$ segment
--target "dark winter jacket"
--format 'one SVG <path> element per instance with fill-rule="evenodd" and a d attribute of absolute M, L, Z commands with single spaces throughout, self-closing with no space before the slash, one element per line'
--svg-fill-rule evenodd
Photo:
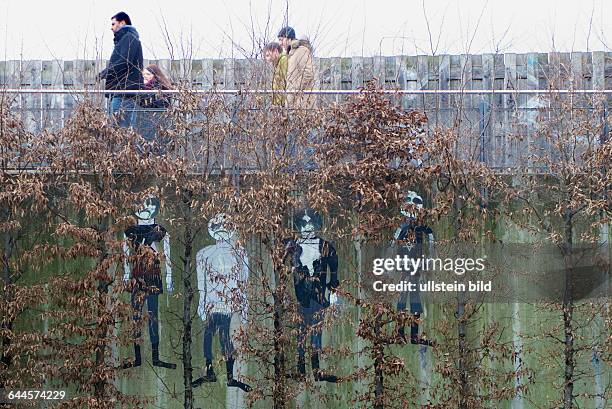
<path fill-rule="evenodd" d="M 144 89 L 147 90 L 155 91 L 155 93 L 149 94 L 144 94 L 140 101 L 140 106 L 144 108 L 157 109 L 165 109 L 169 107 L 170 103 L 170 95 L 166 94 L 162 94 L 156 91 L 167 89 L 161 85 L 155 78 L 149 83 L 144 85 Z"/>
<path fill-rule="evenodd" d="M 132 278 L 136 279 L 139 290 L 145 290 L 151 293 L 162 293 L 163 291 L 161 275 L 160 260 L 158 255 L 155 251 L 152 246 L 154 242 L 161 242 L 166 234 L 166 230 L 163 226 L 156 224 L 150 225 L 137 225 L 131 226 L 124 232 L 134 253 L 132 267 Z"/>
<path fill-rule="evenodd" d="M 416 243 L 417 244 L 422 244 L 424 241 L 424 236 L 428 235 L 433 233 L 433 231 L 429 226 L 421 224 L 416 224 L 413 218 L 408 220 L 408 221 L 401 224 L 399 232 L 395 240 L 401 241 L 405 241 L 410 242 L 410 244 Z"/>
<path fill-rule="evenodd" d="M 432 241 L 433 230 L 427 225 L 419 223 L 413 218 L 409 218 L 406 222 L 402 223 L 396 234 L 395 239 L 401 246 L 398 250 L 398 255 L 407 255 L 412 258 L 418 258 L 422 256 L 427 248 L 425 246 L 427 243 L 431 252 Z"/>
<path fill-rule="evenodd" d="M 329 302 L 325 296 L 325 288 L 334 289 L 339 286 L 338 275 L 338 257 L 335 248 L 330 242 L 318 237 L 313 240 L 318 240 L 318 246 L 320 258 L 314 261 L 314 266 L 306 266 L 301 263 L 302 248 L 297 240 L 287 239 L 284 241 L 286 252 L 286 256 L 292 268 L 294 281 L 294 286 L 296 297 L 301 306 L 305 308 L 311 307 L 311 300 L 322 306 L 328 306 Z M 327 277 L 328 269 L 330 274 L 330 280 L 327 284 Z M 310 272 L 310 267 L 314 270 Z"/>
<path fill-rule="evenodd" d="M 143 88 L 144 81 L 142 76 L 143 62 L 143 53 L 138 33 L 133 26 L 127 25 L 118 30 L 114 35 L 114 48 L 106 69 L 99 73 L 99 78 L 106 80 L 105 88 L 108 90 L 138 90 Z"/>

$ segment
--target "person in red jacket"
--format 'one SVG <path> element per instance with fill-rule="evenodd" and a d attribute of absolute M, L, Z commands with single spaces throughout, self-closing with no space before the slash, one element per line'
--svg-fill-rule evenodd
<path fill-rule="evenodd" d="M 154 142 L 153 151 L 156 154 L 161 155 L 165 153 L 168 140 L 163 140 L 159 136 L 159 130 L 166 125 L 164 119 L 164 112 L 171 104 L 171 95 L 158 92 L 172 89 L 172 83 L 163 71 L 156 64 L 152 64 L 143 69 L 144 89 L 152 91 L 150 94 L 146 94 L 141 97 L 139 104 L 141 108 L 139 124 L 139 130 L 142 137 L 148 142 Z"/>

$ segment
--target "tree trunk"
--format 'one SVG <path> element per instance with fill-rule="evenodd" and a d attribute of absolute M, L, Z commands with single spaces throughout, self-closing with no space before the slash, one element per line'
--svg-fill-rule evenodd
<path fill-rule="evenodd" d="M 567 287 L 570 285 L 571 269 L 568 269 L 566 273 L 566 286 L 563 303 L 563 310 L 564 332 L 565 337 L 564 342 L 565 345 L 564 350 L 565 364 L 563 397 L 564 409 L 573 409 L 573 392 L 575 360 L 574 341 L 574 332 L 572 322 L 573 306 L 572 291 Z"/>
<path fill-rule="evenodd" d="M 3 273 L 3 283 L 5 287 L 3 295 L 5 303 L 10 304 L 13 300 L 13 294 L 12 290 L 7 290 L 7 286 L 12 285 L 12 280 L 9 262 L 12 252 L 13 239 L 10 234 L 6 233 L 3 236 L 3 247 L 4 247 L 2 255 Z M 10 367 L 12 360 L 12 355 L 5 352 L 9 349 L 11 342 L 11 337 L 7 335 L 2 337 L 2 348 L 0 356 L 0 370 L 5 371 Z M 13 324 L 13 320 L 3 320 L 0 321 L 0 328 L 8 335 L 12 330 Z M 0 378 L 0 388 L 4 387 L 1 379 Z"/>
<path fill-rule="evenodd" d="M 375 400 L 374 409 L 384 409 L 384 375 L 383 371 L 384 363 L 384 345 L 381 340 L 375 339 L 375 343 L 373 347 L 374 357 L 375 381 Z M 375 336 L 382 334 L 380 320 L 378 314 L 375 318 L 374 331 Z"/>
<path fill-rule="evenodd" d="M 284 335 L 284 329 L 282 324 L 283 316 L 283 295 L 284 287 L 283 282 L 277 281 L 277 286 L 273 294 L 274 310 L 273 318 L 274 324 L 274 376 L 273 399 L 273 409 L 284 409 L 286 406 L 285 387 L 284 389 L 285 382 L 286 362 L 283 345 L 281 341 Z M 282 280 L 282 270 L 278 275 L 279 279 Z"/>
<path fill-rule="evenodd" d="M 566 217 L 565 224 L 565 288 L 563 302 L 564 346 L 565 369 L 564 374 L 563 403 L 563 409 L 573 409 L 573 392 L 574 380 L 575 358 L 574 339 L 573 316 L 574 305 L 573 294 L 573 284 L 572 280 L 573 276 L 572 243 L 573 226 L 571 217 Z"/>
<path fill-rule="evenodd" d="M 97 265 L 99 270 L 98 272 L 101 276 L 98 280 L 97 294 L 98 302 L 97 311 L 99 319 L 97 346 L 95 354 L 96 358 L 96 369 L 101 370 L 107 365 L 106 361 L 107 343 L 110 328 L 108 324 L 109 321 L 102 316 L 108 313 L 108 290 L 110 283 L 104 269 L 105 261 L 109 255 L 104 236 L 108 230 L 110 222 L 108 217 L 105 217 L 97 227 L 99 236 L 98 243 L 98 249 L 101 255 Z M 100 377 L 94 384 L 94 396 L 100 402 L 105 401 L 107 386 L 109 380 L 104 377 Z"/>
<path fill-rule="evenodd" d="M 96 359 L 96 368 L 99 370 L 106 366 L 106 348 L 107 350 L 106 340 L 108 337 L 109 328 L 105 320 L 100 320 L 101 323 L 98 328 L 98 335 L 96 353 L 95 351 Z M 103 312 L 107 307 L 108 282 L 104 280 L 100 280 L 98 287 L 98 314 L 103 314 L 106 312 Z M 107 383 L 107 379 L 101 378 L 95 382 L 94 391 L 94 395 L 97 400 L 102 401 L 105 399 L 105 394 Z"/>
<path fill-rule="evenodd" d="M 182 346 L 183 380 L 184 378 L 184 409 L 192 409 L 194 404 L 193 389 L 191 384 L 193 379 L 192 356 L 192 315 L 191 308 L 194 295 L 194 290 L 191 282 L 192 270 L 192 265 L 191 258 L 193 242 L 193 234 L 191 228 L 192 218 L 191 207 L 191 192 L 185 192 L 185 196 L 183 202 L 185 205 L 185 214 L 184 223 L 185 227 L 184 236 L 184 248 L 182 273 L 183 287 L 183 312 L 182 323 L 183 327 Z"/>
<path fill-rule="evenodd" d="M 601 313 L 597 313 L 596 319 L 594 321 L 595 325 L 593 329 L 593 336 L 596 340 L 593 345 L 591 363 L 593 369 L 595 381 L 595 409 L 604 409 L 605 405 L 605 385 L 604 376 L 605 372 L 599 350 L 601 346 L 601 329 L 605 328 L 604 319 Z M 609 243 L 609 225 L 606 223 L 600 227 L 600 245 L 608 247 L 608 251 L 612 248 Z M 606 288 L 610 288 L 608 283 L 609 273 L 606 277 Z M 605 310 L 609 310 L 609 303 L 605 302 Z"/>
<path fill-rule="evenodd" d="M 0 356 L 0 368 L 1 372 L 6 372 L 11 365 L 12 359 L 12 355 L 4 352 L 8 350 L 11 344 L 11 339 L 8 335 L 3 337 L 2 338 L 2 352 Z M 0 329 L 9 334 L 12 330 L 13 324 L 13 320 L 7 320 L 6 322 L 2 321 L 0 325 Z M 3 379 L 0 379 L 0 389 L 4 387 L 4 383 Z M 8 296 L 5 302 L 11 302 L 11 296 Z"/>
<path fill-rule="evenodd" d="M 521 390 L 523 383 L 521 377 L 518 373 L 523 369 L 523 342 L 521 336 L 521 324 L 520 307 L 518 302 L 513 302 L 512 325 L 513 349 L 513 366 L 516 373 L 514 381 L 514 385 L 517 391 L 512 401 L 512 409 L 523 409 L 524 405 L 523 394 Z M 516 289 L 518 285 L 515 277 L 515 284 L 514 288 Z"/>
<path fill-rule="evenodd" d="M 364 264 L 362 250 L 362 240 L 359 236 L 355 238 L 354 242 L 356 253 L 356 263 L 358 275 L 357 278 L 357 286 L 358 298 L 359 300 L 364 299 L 363 280 L 364 271 L 366 271 Z M 358 353 L 355 354 L 356 360 L 357 370 L 360 371 L 366 368 L 366 360 L 365 354 Z M 366 348 L 366 340 L 361 336 L 355 336 L 355 351 L 364 351 Z M 356 380 L 353 385 L 354 391 L 360 394 L 364 391 L 364 382 L 361 380 Z M 357 306 L 357 325 L 365 319 L 364 312 L 361 306 Z"/>
<path fill-rule="evenodd" d="M 461 292 L 458 299 L 457 312 L 458 325 L 457 329 L 458 333 L 458 353 L 459 389 L 460 387 L 459 396 L 459 400 L 458 409 L 468 409 L 468 399 L 469 391 L 467 362 L 466 327 L 464 320 L 465 310 L 465 302 L 464 298 L 465 294 Z"/>

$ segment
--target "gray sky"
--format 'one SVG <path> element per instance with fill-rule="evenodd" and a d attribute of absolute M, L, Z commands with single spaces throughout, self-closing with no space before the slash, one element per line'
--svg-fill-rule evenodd
<path fill-rule="evenodd" d="M 112 49 L 112 34 L 110 30 L 110 16 L 119 11 L 127 11 L 140 34 L 146 58 L 180 58 L 191 54 L 194 58 L 254 55 L 263 43 L 273 39 L 287 17 L 299 36 L 308 36 L 314 44 L 316 56 L 331 56 L 464 53 L 552 51 L 609 51 L 612 46 L 612 19 L 604 19 L 612 10 L 611 0 L 427 0 L 423 10 L 423 0 L 208 0 L 204 1 L 114 0 L 60 0 L 56 1 L 0 0 L 1 59 L 63 59 L 108 57 Z M 169 42 L 165 40 L 164 25 L 170 38 Z"/>

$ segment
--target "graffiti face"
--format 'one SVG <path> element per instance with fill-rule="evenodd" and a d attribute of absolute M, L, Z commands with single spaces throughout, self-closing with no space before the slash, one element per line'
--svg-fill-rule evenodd
<path fill-rule="evenodd" d="M 300 232 L 301 237 L 306 238 L 310 238 L 314 237 L 316 232 L 322 228 L 322 221 L 320 215 L 311 209 L 306 209 L 296 214 L 294 221 L 295 228 Z"/>
<path fill-rule="evenodd" d="M 405 201 L 402 207 L 401 212 L 404 216 L 411 218 L 416 218 L 419 211 L 423 209 L 423 201 L 422 197 L 413 191 L 409 191 L 406 196 Z"/>
<path fill-rule="evenodd" d="M 208 229 L 210 236 L 214 239 L 218 241 L 222 241 L 229 242 L 233 237 L 235 233 L 233 230 L 229 230 L 226 226 L 227 226 L 226 215 L 223 213 L 219 213 L 210 220 L 208 224 Z"/>
<path fill-rule="evenodd" d="M 151 220 L 155 218 L 159 210 L 160 204 L 160 200 L 155 197 L 148 197 L 136 212 L 134 213 L 137 218 L 144 221 Z"/>

